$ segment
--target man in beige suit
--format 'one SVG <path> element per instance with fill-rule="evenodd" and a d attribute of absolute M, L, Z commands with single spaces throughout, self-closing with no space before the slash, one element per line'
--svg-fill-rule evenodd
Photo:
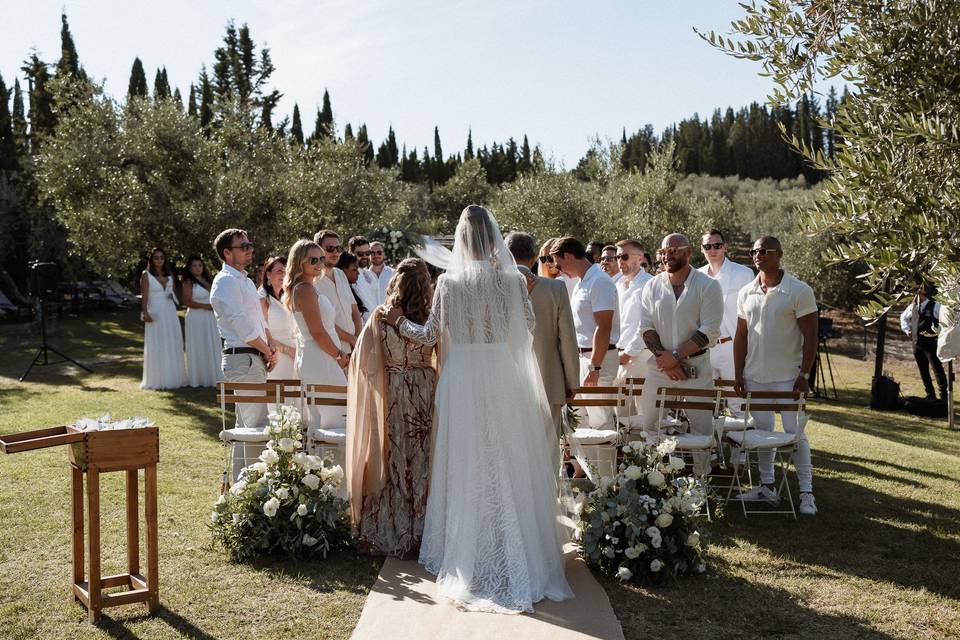
<path fill-rule="evenodd" d="M 580 365 L 574 323 L 566 286 L 562 281 L 536 276 L 530 271 L 537 260 L 537 249 L 533 236 L 520 232 L 512 232 L 506 238 L 506 243 L 516 262 L 519 270 L 534 281 L 530 296 L 536 319 L 536 325 L 533 337 L 533 345 L 556 427 L 559 435 L 562 408 L 578 386 Z"/>

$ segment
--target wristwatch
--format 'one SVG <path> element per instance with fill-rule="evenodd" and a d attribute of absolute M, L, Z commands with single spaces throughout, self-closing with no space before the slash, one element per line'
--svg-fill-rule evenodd
<path fill-rule="evenodd" d="M 679 350 L 675 349 L 675 350 L 671 351 L 671 355 L 679 362 L 681 361 L 681 355 Z"/>
<path fill-rule="evenodd" d="M 602 370 L 602 365 L 597 365 L 591 364 L 590 367 L 590 371 L 594 372 L 598 372 Z"/>

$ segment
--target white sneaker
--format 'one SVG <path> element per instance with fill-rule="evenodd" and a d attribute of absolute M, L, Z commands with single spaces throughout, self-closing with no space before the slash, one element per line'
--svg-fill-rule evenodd
<path fill-rule="evenodd" d="M 812 516 L 817 513 L 817 509 L 814 495 L 808 492 L 800 493 L 799 514 Z"/>
<path fill-rule="evenodd" d="M 764 485 L 760 485 L 749 491 L 740 494 L 734 498 L 735 500 L 757 502 L 766 502 L 770 504 L 777 504 L 780 499 L 778 494 Z"/>

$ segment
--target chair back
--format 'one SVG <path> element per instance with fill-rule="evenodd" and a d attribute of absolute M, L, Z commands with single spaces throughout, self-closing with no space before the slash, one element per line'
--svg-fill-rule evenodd
<path fill-rule="evenodd" d="M 283 385 L 276 380 L 263 383 L 221 381 L 217 383 L 217 391 L 216 400 L 221 407 L 222 428 L 226 431 L 226 411 L 227 405 L 251 404 L 283 404 Z"/>
<path fill-rule="evenodd" d="M 572 407 L 614 407 L 614 429 L 616 429 L 616 424 L 622 410 L 626 405 L 626 395 L 624 386 L 594 386 L 592 387 L 579 387 L 574 390 L 574 398 L 566 403 Z"/>
<path fill-rule="evenodd" d="M 805 411 L 806 395 L 798 391 L 791 390 L 789 391 L 754 391 L 746 393 L 743 408 L 745 418 L 749 418 L 752 412 L 798 412 L 798 438 L 804 431 L 808 417 Z"/>
<path fill-rule="evenodd" d="M 715 421 L 720 416 L 724 408 L 726 399 L 738 397 L 734 391 L 717 388 L 710 389 L 678 387 L 660 387 L 657 392 L 656 407 L 658 411 L 657 432 L 658 437 L 667 412 L 671 410 L 684 411 L 710 411 Z"/>

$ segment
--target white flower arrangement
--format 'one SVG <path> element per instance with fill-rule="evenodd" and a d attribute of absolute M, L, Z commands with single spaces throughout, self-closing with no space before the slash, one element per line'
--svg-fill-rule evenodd
<path fill-rule="evenodd" d="M 246 560 L 256 556 L 280 553 L 290 556 L 320 555 L 324 558 L 331 549 L 350 546 L 350 532 L 346 502 L 335 495 L 344 478 L 343 469 L 326 458 L 309 455 L 302 451 L 302 421 L 299 413 L 294 407 L 280 406 L 277 413 L 270 415 L 267 431 L 272 437 L 257 462 L 243 469 L 236 483 L 216 501 L 209 526 L 216 541 L 223 545 L 235 560 Z"/>
<path fill-rule="evenodd" d="M 388 259 L 394 262 L 398 262 L 411 254 L 411 243 L 405 231 L 389 228 L 385 226 L 374 231 L 370 235 L 373 239 L 382 243 L 384 247 Z"/>
<path fill-rule="evenodd" d="M 645 579 L 652 582 L 662 582 L 668 578 L 693 573 L 702 573 L 706 570 L 702 541 L 704 517 L 702 513 L 705 497 L 692 478 L 680 475 L 685 467 L 681 458 L 673 455 L 677 441 L 669 439 L 652 448 L 639 440 L 622 446 L 623 457 L 615 476 L 601 478 L 596 488 L 587 494 L 580 511 L 577 531 L 581 544 L 581 552 L 589 564 L 596 566 L 603 572 L 625 582 Z"/>
<path fill-rule="evenodd" d="M 153 421 L 148 418 L 140 416 L 130 418 L 123 420 L 114 420 L 110 414 L 106 414 L 96 419 L 86 418 L 81 418 L 76 421 L 73 426 L 80 431 L 89 432 L 130 429 L 145 428 L 154 426 Z"/>

